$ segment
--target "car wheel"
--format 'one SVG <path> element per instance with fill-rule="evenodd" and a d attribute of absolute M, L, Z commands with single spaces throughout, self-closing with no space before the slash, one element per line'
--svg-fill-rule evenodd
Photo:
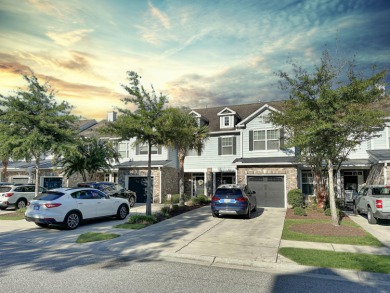
<path fill-rule="evenodd" d="M 81 217 L 79 213 L 75 212 L 69 212 L 65 218 L 64 224 L 65 228 L 71 230 L 76 229 L 79 225 L 81 221 Z"/>
<path fill-rule="evenodd" d="M 117 216 L 116 216 L 118 220 L 122 220 L 125 219 L 128 214 L 129 213 L 128 208 L 125 204 L 121 204 L 123 205 L 120 205 L 117 212 Z"/>
<path fill-rule="evenodd" d="M 255 212 L 257 211 L 257 204 L 256 204 L 253 209 L 252 211 Z"/>
<path fill-rule="evenodd" d="M 15 209 L 20 209 L 25 208 L 27 204 L 26 200 L 22 199 L 21 199 L 17 201 L 15 207 L 17 208 Z"/>
<path fill-rule="evenodd" d="M 135 197 L 134 196 L 130 196 L 128 199 L 130 207 L 133 207 L 135 204 Z"/>
<path fill-rule="evenodd" d="M 370 207 L 369 206 L 367 213 L 368 223 L 371 224 L 375 224 L 377 223 L 377 219 L 374 216 Z"/>
<path fill-rule="evenodd" d="M 248 207 L 248 211 L 246 215 L 245 216 L 246 219 L 250 219 L 251 217 L 251 209 L 252 208 Z"/>
<path fill-rule="evenodd" d="M 36 225 L 42 228 L 46 228 L 50 225 L 47 224 L 39 223 L 35 223 Z"/>
<path fill-rule="evenodd" d="M 219 215 L 218 212 L 212 212 L 212 216 L 215 217 L 217 217 L 218 219 Z"/>

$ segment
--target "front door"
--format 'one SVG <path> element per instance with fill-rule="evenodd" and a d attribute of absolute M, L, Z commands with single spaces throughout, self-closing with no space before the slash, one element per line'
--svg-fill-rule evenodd
<path fill-rule="evenodd" d="M 204 195 L 205 191 L 204 175 L 197 175 L 193 177 L 193 196 Z"/>

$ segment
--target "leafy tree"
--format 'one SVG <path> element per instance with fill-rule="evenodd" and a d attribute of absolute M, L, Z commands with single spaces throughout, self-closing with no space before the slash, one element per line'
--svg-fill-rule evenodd
<path fill-rule="evenodd" d="M 111 141 L 101 140 L 95 136 L 91 138 L 80 138 L 76 147 L 73 152 L 69 152 L 62 158 L 58 161 L 58 165 L 62 166 L 64 174 L 68 177 L 72 176 L 74 174 L 78 173 L 83 177 L 83 182 L 87 182 L 87 175 L 89 174 L 90 181 L 98 171 L 103 171 L 108 172 L 112 167 L 111 161 L 119 162 L 119 154 L 116 148 Z"/>
<path fill-rule="evenodd" d="M 130 96 L 122 98 L 122 102 L 126 105 L 133 104 L 137 107 L 135 111 L 125 108 L 120 108 L 117 110 L 121 113 L 116 121 L 110 123 L 100 131 L 104 133 L 117 135 L 124 140 L 128 140 L 132 138 L 136 138 L 136 144 L 140 145 L 145 143 L 148 147 L 148 160 L 147 183 L 147 192 L 146 215 L 151 215 L 152 188 L 151 177 L 151 156 L 152 146 L 162 145 L 163 141 L 162 137 L 158 131 L 159 118 L 164 114 L 164 107 L 167 102 L 167 97 L 161 94 L 157 95 L 153 87 L 150 93 L 140 83 L 140 77 L 136 72 L 130 71 L 126 73 L 130 85 L 121 85 L 127 91 Z"/>
<path fill-rule="evenodd" d="M 71 146 L 77 134 L 72 126 L 78 118 L 70 113 L 72 108 L 67 102 L 58 103 L 55 99 L 54 91 L 47 82 L 41 86 L 36 76 L 32 72 L 31 76 L 23 75 L 28 85 L 26 90 L 19 89 L 14 95 L 6 96 L 0 95 L 0 106 L 2 107 L 0 113 L 0 133 L 5 133 L 7 136 L 1 136 L 1 146 L 5 141 L 6 145 L 0 149 L 15 160 L 22 159 L 29 161 L 34 160 L 36 168 L 36 193 L 38 192 L 39 178 L 39 166 L 42 157 L 49 154 L 60 155 Z"/>
<path fill-rule="evenodd" d="M 366 78 L 356 72 L 355 67 L 355 60 L 344 63 L 333 61 L 325 49 L 319 65 L 315 66 L 313 74 L 293 64 L 294 74 L 292 78 L 287 72 L 278 72 L 279 76 L 282 80 L 282 88 L 288 90 L 290 94 L 290 99 L 286 101 L 282 112 L 272 114 L 270 118 L 274 124 L 282 126 L 288 133 L 288 146 L 297 146 L 303 159 L 307 159 L 311 164 L 315 161 L 309 161 L 310 156 L 314 157 L 318 166 L 324 160 L 327 164 L 329 197 L 333 224 L 338 226 L 339 222 L 336 207 L 333 171 L 338 172 L 342 162 L 346 160 L 351 152 L 363 142 L 377 136 L 378 129 L 383 128 L 386 114 L 382 109 L 383 105 L 389 103 L 389 97 L 384 94 L 383 86 L 385 83 L 386 71 L 382 71 Z"/>
<path fill-rule="evenodd" d="M 164 136 L 164 143 L 166 146 L 175 148 L 178 152 L 179 170 L 179 183 L 180 205 L 184 205 L 184 161 L 187 151 L 194 150 L 201 152 L 205 141 L 208 136 L 208 128 L 205 126 L 199 127 L 195 117 L 190 114 L 190 110 L 185 108 L 168 108 L 160 119 L 161 123 L 158 124 L 160 133 Z"/>

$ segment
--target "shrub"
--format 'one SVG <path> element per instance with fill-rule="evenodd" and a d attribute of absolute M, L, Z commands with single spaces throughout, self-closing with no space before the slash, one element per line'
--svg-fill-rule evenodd
<path fill-rule="evenodd" d="M 304 208 L 300 207 L 295 207 L 294 210 L 294 215 L 305 216 L 306 216 L 306 213 Z"/>
<path fill-rule="evenodd" d="M 293 189 L 289 191 L 287 197 L 288 205 L 289 203 L 292 207 L 292 208 L 305 206 L 304 205 L 304 197 L 301 190 L 299 189 Z"/>
<path fill-rule="evenodd" d="M 152 215 L 153 216 L 142 215 L 134 214 L 136 215 L 131 215 L 128 220 L 128 223 L 133 224 L 152 224 L 156 222 L 157 221 L 156 217 Z"/>
<path fill-rule="evenodd" d="M 331 216 L 331 210 L 330 208 L 326 208 L 324 211 L 324 214 L 327 216 Z M 339 219 L 341 216 L 341 210 L 337 208 L 336 211 L 336 213 Z"/>
<path fill-rule="evenodd" d="M 164 196 L 163 203 L 168 204 L 178 204 L 180 200 L 180 194 L 172 194 L 170 199 L 167 199 L 165 195 L 165 198 Z M 184 195 L 184 200 L 186 201 L 190 199 L 190 196 Z"/>
<path fill-rule="evenodd" d="M 190 201 L 191 201 L 195 204 L 202 205 L 207 204 L 209 203 L 209 199 L 206 196 L 202 195 L 198 195 L 198 196 L 191 199 Z"/>

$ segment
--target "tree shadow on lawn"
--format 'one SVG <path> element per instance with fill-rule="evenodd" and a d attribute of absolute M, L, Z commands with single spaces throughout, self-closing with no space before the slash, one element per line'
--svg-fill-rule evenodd
<path fill-rule="evenodd" d="M 139 230 L 110 229 L 110 234 L 120 230 L 120 237 L 106 241 L 76 244 L 75 239 L 81 234 L 87 232 L 97 232 L 92 223 L 87 229 L 78 229 L 70 231 L 57 229 L 42 229 L 34 226 L 30 229 L 17 229 L 11 232 L 0 232 L 0 241 L 1 245 L 0 256 L 1 262 L 0 277 L 6 274 L 7 270 L 20 267 L 39 271 L 49 270 L 59 272 L 75 267 L 108 263 L 108 266 L 118 263 L 122 265 L 129 262 L 136 261 L 157 260 L 162 253 L 168 251 L 174 252 L 176 247 L 187 244 L 181 239 L 190 233 L 196 233 L 197 228 L 201 228 L 200 234 L 204 230 L 208 230 L 211 224 L 211 216 L 210 207 L 199 208 Z"/>

